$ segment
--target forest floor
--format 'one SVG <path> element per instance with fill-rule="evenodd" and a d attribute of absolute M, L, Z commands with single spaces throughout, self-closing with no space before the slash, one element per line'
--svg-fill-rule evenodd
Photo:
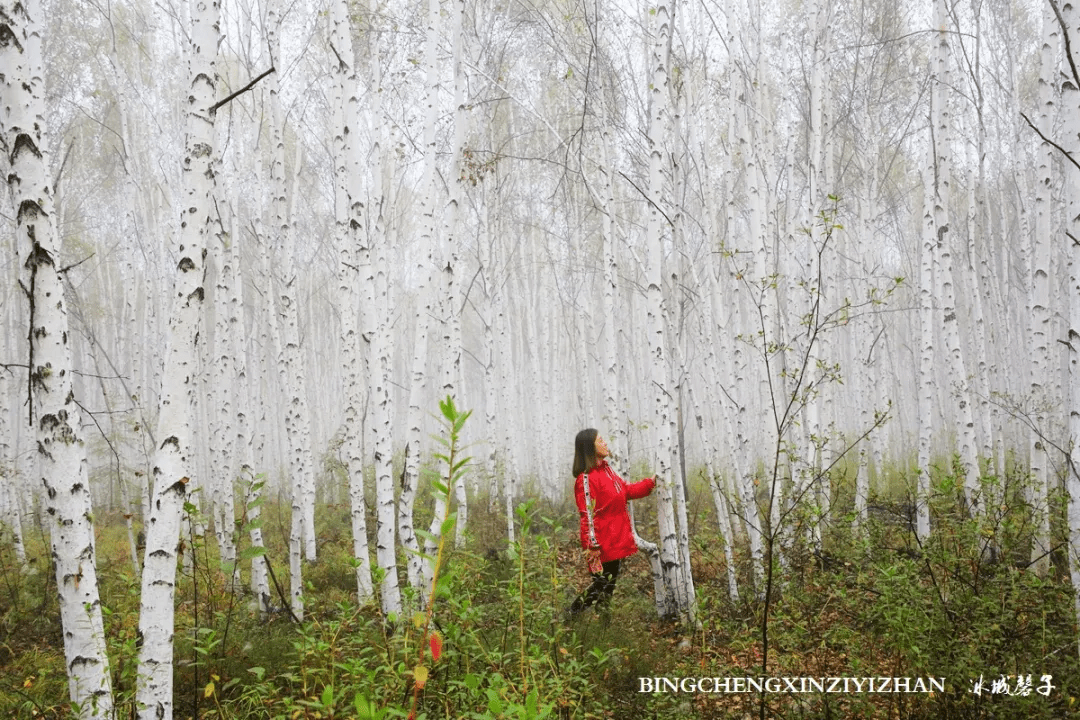
<path fill-rule="evenodd" d="M 1080 667 L 1072 588 L 1060 559 L 1041 575 L 1014 562 L 1026 525 L 1003 504 L 994 518 L 966 519 L 948 503 L 937 504 L 931 541 L 919 546 L 903 522 L 904 503 L 877 501 L 874 519 L 860 540 L 853 539 L 840 512 L 818 553 L 808 549 L 805 532 L 796 524 L 786 538 L 768 618 L 768 671 L 762 669 L 764 604 L 752 588 L 749 559 L 741 546 L 735 556 L 740 598 L 729 599 L 724 554 L 707 491 L 690 493 L 693 573 L 697 592 L 697 623 L 680 626 L 657 619 L 648 562 L 640 553 L 625 563 L 609 613 L 588 612 L 569 622 L 562 611 L 587 583 L 572 509 L 534 503 L 519 512 L 518 545 L 508 548 L 505 517 L 477 499 L 470 508 L 467 546 L 449 552 L 432 619 L 445 644 L 418 699 L 419 718 L 612 718 L 616 720 L 704 718 L 1080 718 Z M 176 718 L 405 718 L 413 701 L 413 667 L 421 656 L 418 623 L 387 623 L 375 604 L 357 607 L 347 507 L 322 504 L 317 515 L 320 559 L 305 566 L 305 620 L 298 626 L 281 610 L 259 618 L 245 592 L 232 590 L 217 560 L 212 531 L 189 540 L 192 561 L 180 569 L 176 615 Z M 59 615 L 43 539 L 27 533 L 32 570 L 19 571 L 9 546 L 0 550 L 0 718 L 70 718 Z M 137 641 L 139 583 L 132 571 L 123 518 L 106 515 L 98 522 L 98 565 L 118 717 L 132 717 Z M 288 505 L 264 508 L 267 555 L 282 586 L 287 588 Z M 644 537 L 656 537 L 651 505 L 638 501 L 638 523 Z M 749 692 L 746 678 L 775 678 L 768 693 Z M 811 683 L 846 677 L 825 693 Z M 405 589 L 406 604 L 421 606 L 414 594 Z M 724 677 L 733 693 L 715 692 Z"/>

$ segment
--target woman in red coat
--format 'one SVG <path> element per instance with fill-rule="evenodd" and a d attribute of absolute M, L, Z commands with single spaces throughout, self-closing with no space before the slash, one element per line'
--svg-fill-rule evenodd
<path fill-rule="evenodd" d="M 570 605 L 569 614 L 574 616 L 597 601 L 606 602 L 612 595 L 622 560 L 637 552 L 627 508 L 627 500 L 643 498 L 650 494 L 655 486 L 655 480 L 650 478 L 631 484 L 625 483 L 606 462 L 609 452 L 605 442 L 595 429 L 585 429 L 576 435 L 573 473 L 576 478 L 575 496 L 581 519 L 581 545 L 586 551 L 590 571 L 593 575 L 593 583 Z"/>

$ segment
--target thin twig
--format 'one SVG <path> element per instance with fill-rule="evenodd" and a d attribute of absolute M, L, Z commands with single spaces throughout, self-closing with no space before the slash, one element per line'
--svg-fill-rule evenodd
<path fill-rule="evenodd" d="M 662 209 L 623 172 L 619 170 L 619 175 L 621 176 L 643 196 L 647 201 L 651 205 L 665 218 L 670 226 L 674 228 L 674 223 Z"/>
<path fill-rule="evenodd" d="M 90 255 L 83 259 L 77 262 L 64 267 L 57 271 L 59 274 L 63 274 L 72 269 L 91 259 L 97 253 L 91 253 Z"/>

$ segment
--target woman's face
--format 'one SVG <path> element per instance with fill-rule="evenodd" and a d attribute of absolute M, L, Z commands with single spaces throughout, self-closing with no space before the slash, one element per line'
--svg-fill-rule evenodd
<path fill-rule="evenodd" d="M 598 433 L 595 442 L 595 455 L 598 461 L 608 457 L 610 453 L 604 440 Z"/>

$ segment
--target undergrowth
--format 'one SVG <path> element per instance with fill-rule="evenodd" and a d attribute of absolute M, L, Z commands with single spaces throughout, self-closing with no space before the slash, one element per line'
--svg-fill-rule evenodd
<path fill-rule="evenodd" d="M 932 537 L 919 545 L 909 527 L 910 509 L 902 497 L 873 497 L 874 513 L 865 533 L 852 535 L 846 508 L 837 506 L 821 552 L 811 552 L 794 532 L 771 617 L 769 677 L 944 677 L 944 693 L 772 693 L 766 698 L 770 718 L 1062 718 L 1077 715 L 1077 630 L 1067 569 L 1059 562 L 1041 577 L 1021 561 L 1029 554 L 1030 513 L 1019 486 L 1001 490 L 997 507 L 975 520 L 963 513 L 950 475 L 935 479 Z M 609 618 L 589 612 L 568 622 L 562 612 L 588 582 L 577 543 L 577 518 L 572 506 L 533 501 L 517 508 L 518 543 L 506 544 L 504 517 L 482 497 L 472 499 L 466 547 L 447 547 L 430 625 L 443 641 L 417 696 L 417 718 L 691 719 L 758 717 L 757 694 L 642 692 L 644 679 L 760 676 L 759 600 L 751 587 L 747 553 L 741 541 L 735 551 L 742 597 L 728 598 L 723 554 L 708 493 L 695 486 L 689 491 L 700 627 L 680 628 L 656 620 L 648 563 L 635 555 L 620 575 Z M 413 694 L 416 659 L 425 647 L 423 627 L 411 613 L 425 607 L 426 593 L 405 592 L 406 618 L 383 618 L 377 604 L 356 605 L 347 507 L 324 505 L 319 510 L 320 559 L 305 567 L 306 621 L 296 626 L 282 610 L 260 618 L 243 588 L 233 589 L 218 562 L 212 533 L 188 539 L 188 558 L 177 577 L 175 717 L 225 720 L 406 718 Z M 9 547 L 0 547 L 0 717 L 71 719 L 56 599 L 43 541 L 27 532 L 26 543 L 35 571 L 21 572 Z M 119 718 L 131 717 L 137 654 L 138 582 L 131 571 L 122 517 L 98 516 L 99 578 Z M 268 559 L 287 588 L 287 523 L 270 521 L 264 525 Z M 995 680 L 1016 691 L 1018 677 L 1033 676 L 1028 694 L 992 692 Z M 649 504 L 639 503 L 639 528 L 647 536 L 654 521 Z M 288 508 L 267 503 L 263 517 L 287 517 Z M 1060 498 L 1053 520 L 1059 534 L 1064 525 Z M 1038 692 L 1043 675 L 1051 675 L 1049 695 Z"/>

